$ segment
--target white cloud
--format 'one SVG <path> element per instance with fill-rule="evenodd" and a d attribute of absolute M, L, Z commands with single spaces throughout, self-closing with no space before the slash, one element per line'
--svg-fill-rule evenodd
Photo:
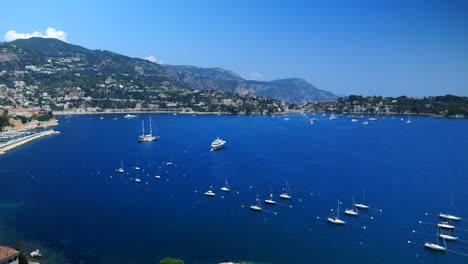
<path fill-rule="evenodd" d="M 163 61 L 159 59 L 158 59 L 155 57 L 151 55 L 149 56 L 144 58 L 144 59 L 149 61 L 152 62 L 160 64 L 163 64 Z"/>
<path fill-rule="evenodd" d="M 63 31 L 57 30 L 54 28 L 50 27 L 46 29 L 45 34 L 36 31 L 32 33 L 17 33 L 16 31 L 12 30 L 8 31 L 4 36 L 4 40 L 7 42 L 12 41 L 18 39 L 26 39 L 34 37 L 49 38 L 54 38 L 67 42 L 67 34 Z"/>
<path fill-rule="evenodd" d="M 258 80 L 263 78 L 263 75 L 261 73 L 257 72 L 250 72 L 249 75 L 250 79 L 254 80 Z"/>

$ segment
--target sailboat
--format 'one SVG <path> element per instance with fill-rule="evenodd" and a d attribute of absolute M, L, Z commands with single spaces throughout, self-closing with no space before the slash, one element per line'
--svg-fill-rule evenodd
<path fill-rule="evenodd" d="M 261 211 L 262 209 L 260 204 L 260 200 L 258 195 L 257 193 L 256 203 L 255 205 L 251 205 L 250 208 L 251 210 L 256 211 Z"/>
<path fill-rule="evenodd" d="M 353 196 L 353 202 L 352 204 L 354 208 L 350 209 L 346 209 L 345 211 L 345 215 L 346 214 L 350 216 L 357 216 L 359 214 L 357 209 L 355 205 L 356 205 L 354 198 Z"/>
<path fill-rule="evenodd" d="M 461 217 L 455 216 L 453 215 L 440 213 L 439 216 L 441 218 L 447 219 L 448 220 L 452 220 L 459 221 L 463 218 Z"/>
<path fill-rule="evenodd" d="M 340 219 L 339 218 L 339 206 L 340 202 L 338 199 L 336 214 L 336 216 L 334 216 L 327 218 L 328 222 L 333 224 L 344 225 L 346 222 Z"/>
<path fill-rule="evenodd" d="M 449 214 L 439 213 L 439 217 L 445 219 L 450 220 L 459 221 L 463 218 L 461 217 L 460 217 L 453 215 Z M 451 206 L 450 210 L 454 211 L 453 210 L 453 194 L 452 192 Z"/>
<path fill-rule="evenodd" d="M 444 243 L 444 246 L 439 245 L 439 233 L 438 231 L 437 238 L 437 243 L 425 242 L 424 246 L 429 249 L 437 251 L 444 251 L 446 250 L 446 246 L 445 239 L 443 239 Z"/>
<path fill-rule="evenodd" d="M 119 173 L 124 173 L 123 165 L 123 161 L 121 159 L 121 166 L 118 170 Z"/>
<path fill-rule="evenodd" d="M 229 185 L 227 180 L 227 176 L 225 179 L 225 186 L 220 188 L 221 190 L 225 192 L 229 192 L 230 190 Z"/>
<path fill-rule="evenodd" d="M 365 205 L 365 192 L 363 189 L 363 197 L 362 202 L 361 204 L 357 203 L 354 204 L 354 206 L 360 209 L 369 209 L 369 206 L 367 205 Z"/>
<path fill-rule="evenodd" d="M 152 125 L 151 116 L 149 117 L 150 129 L 150 133 L 145 135 L 144 122 L 142 119 L 142 134 L 138 139 L 139 142 L 148 142 L 157 140 L 160 137 L 158 136 L 153 136 L 152 133 Z"/>
<path fill-rule="evenodd" d="M 263 201 L 266 202 L 264 203 L 271 205 L 275 205 L 276 203 L 277 202 L 273 200 L 273 189 L 270 194 L 270 198 Z"/>
<path fill-rule="evenodd" d="M 288 182 L 286 182 L 286 192 L 284 193 L 282 193 L 278 196 L 282 199 L 287 199 L 287 200 L 291 199 L 291 194 Z"/>
<path fill-rule="evenodd" d="M 157 174 L 155 177 L 157 179 L 161 179 L 161 176 L 159 174 L 160 167 L 158 167 Z"/>
<path fill-rule="evenodd" d="M 454 241 L 458 239 L 459 238 L 451 235 L 450 236 L 450 231 L 449 229 L 448 233 L 443 233 L 441 229 L 440 232 L 438 236 L 443 239 L 445 240 Z"/>
<path fill-rule="evenodd" d="M 213 191 L 209 190 L 203 194 L 207 195 L 206 196 L 210 197 L 214 197 L 215 195 L 215 193 Z"/>
<path fill-rule="evenodd" d="M 408 115 L 408 120 L 406 122 L 407 124 L 411 123 L 410 114 L 409 112 Z"/>
<path fill-rule="evenodd" d="M 449 229 L 455 229 L 455 226 L 451 225 L 448 221 L 444 222 L 441 222 L 436 225 L 440 228 Z"/>
<path fill-rule="evenodd" d="M 141 183 L 141 179 L 137 178 L 136 177 L 134 181 L 137 183 Z"/>

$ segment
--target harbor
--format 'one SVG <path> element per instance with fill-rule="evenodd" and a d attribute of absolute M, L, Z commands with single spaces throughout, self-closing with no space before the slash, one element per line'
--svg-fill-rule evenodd
<path fill-rule="evenodd" d="M 17 133 L 11 136 L 14 138 L 12 139 L 0 144 L 0 155 L 4 154 L 8 151 L 27 143 L 32 141 L 43 137 L 46 136 L 57 134 L 61 133 L 60 132 L 53 130 L 45 130 L 47 131 L 43 131 L 35 133 L 24 133 L 28 135 L 24 136 L 21 136 L 22 134 Z M 1 138 L 9 138 L 11 137 L 4 136 Z"/>

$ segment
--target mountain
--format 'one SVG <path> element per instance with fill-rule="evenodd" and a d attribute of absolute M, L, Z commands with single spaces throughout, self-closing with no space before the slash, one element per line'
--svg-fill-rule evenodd
<path fill-rule="evenodd" d="M 107 73 L 132 75 L 140 77 L 149 82 L 170 84 L 177 87 L 195 90 L 210 90 L 235 93 L 243 95 L 255 95 L 290 102 L 318 100 L 332 100 L 338 98 L 330 92 L 320 90 L 305 80 L 297 78 L 271 81 L 254 81 L 245 79 L 235 72 L 219 68 L 203 68 L 194 66 L 176 65 L 163 65 L 137 58 L 133 58 L 104 50 L 90 50 L 80 46 L 71 44 L 52 38 L 32 38 L 16 40 L 1 45 L 17 48 L 21 48 L 22 56 L 10 52 L 8 56 L 3 53 L 0 56 L 0 66 L 5 65 L 16 70 L 24 70 L 24 65 L 51 65 L 47 62 L 51 60 L 65 62 L 67 67 L 74 73 L 85 74 L 102 74 Z M 34 58 L 30 58 L 27 54 L 34 54 Z M 64 68 L 63 63 L 59 66 Z"/>

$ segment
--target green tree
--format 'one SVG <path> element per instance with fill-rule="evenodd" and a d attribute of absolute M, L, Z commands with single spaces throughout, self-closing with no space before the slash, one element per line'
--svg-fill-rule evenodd
<path fill-rule="evenodd" d="M 179 259 L 174 259 L 167 257 L 159 262 L 161 263 L 159 264 L 184 264 L 184 261 Z"/>

